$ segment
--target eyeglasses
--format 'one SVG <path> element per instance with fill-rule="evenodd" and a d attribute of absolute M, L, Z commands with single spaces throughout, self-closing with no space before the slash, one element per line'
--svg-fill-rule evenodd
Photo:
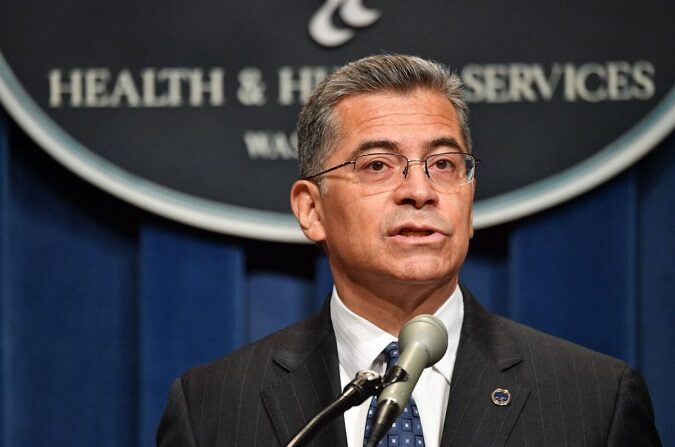
<path fill-rule="evenodd" d="M 481 161 L 471 154 L 460 152 L 446 152 L 448 153 L 433 154 L 424 159 L 409 159 L 403 155 L 391 153 L 371 153 L 358 156 L 354 159 L 340 164 L 305 178 L 305 180 L 310 180 L 348 165 L 353 165 L 355 175 L 358 182 L 367 187 L 378 192 L 398 188 L 407 177 L 411 164 L 419 164 L 424 166 L 424 172 L 440 191 L 450 191 L 458 186 L 470 183 L 474 180 L 476 167 Z"/>

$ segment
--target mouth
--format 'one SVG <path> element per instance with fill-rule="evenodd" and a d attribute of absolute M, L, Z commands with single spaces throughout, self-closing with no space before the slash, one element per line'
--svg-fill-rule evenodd
<path fill-rule="evenodd" d="M 437 232 L 432 230 L 426 229 L 415 229 L 405 228 L 398 231 L 397 235 L 408 238 L 412 238 L 427 237 Z"/>
<path fill-rule="evenodd" d="M 425 243 L 443 239 L 445 237 L 445 233 L 436 227 L 417 223 L 412 223 L 408 222 L 399 225 L 391 229 L 389 236 L 399 241 L 416 242 Z"/>

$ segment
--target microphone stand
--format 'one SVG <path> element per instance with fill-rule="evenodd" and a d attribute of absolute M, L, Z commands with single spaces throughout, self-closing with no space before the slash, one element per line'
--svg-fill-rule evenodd
<path fill-rule="evenodd" d="M 383 383 L 381 376 L 373 371 L 369 370 L 365 370 L 357 373 L 355 379 L 345 386 L 343 392 L 336 400 L 313 417 L 295 436 L 285 447 L 298 447 L 303 445 L 309 441 L 315 434 L 329 422 L 350 408 L 361 404 L 368 398 L 377 394 L 382 389 Z"/>
<path fill-rule="evenodd" d="M 392 424 L 400 414 L 402 410 L 397 404 L 393 404 L 392 401 L 386 401 L 382 403 L 378 401 L 378 411 L 373 421 L 373 426 L 369 437 L 364 447 L 375 447 L 389 430 Z M 386 387 L 395 383 L 408 380 L 408 373 L 397 364 L 387 371 L 383 379 L 381 388 L 379 389 L 378 394 Z"/>

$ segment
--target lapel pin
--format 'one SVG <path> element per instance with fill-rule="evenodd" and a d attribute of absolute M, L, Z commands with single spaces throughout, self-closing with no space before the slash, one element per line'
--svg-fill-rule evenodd
<path fill-rule="evenodd" d="M 509 404 L 511 400 L 511 394 L 507 389 L 497 388 L 492 392 L 490 396 L 492 401 L 494 405 L 499 406 L 505 406 Z"/>

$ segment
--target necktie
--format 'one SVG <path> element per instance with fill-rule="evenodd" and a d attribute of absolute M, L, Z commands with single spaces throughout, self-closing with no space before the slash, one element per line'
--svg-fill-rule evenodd
<path fill-rule="evenodd" d="M 424 441 L 419 413 L 416 404 L 411 396 L 402 413 L 396 420 L 387 434 L 378 442 L 378 447 L 424 447 Z M 392 342 L 383 350 L 387 363 L 387 370 L 391 368 L 397 361 L 399 356 L 398 347 L 398 342 Z M 377 409 L 377 399 L 375 396 L 371 402 L 368 413 L 364 435 L 364 446 L 367 441 L 373 426 L 373 422 Z"/>

